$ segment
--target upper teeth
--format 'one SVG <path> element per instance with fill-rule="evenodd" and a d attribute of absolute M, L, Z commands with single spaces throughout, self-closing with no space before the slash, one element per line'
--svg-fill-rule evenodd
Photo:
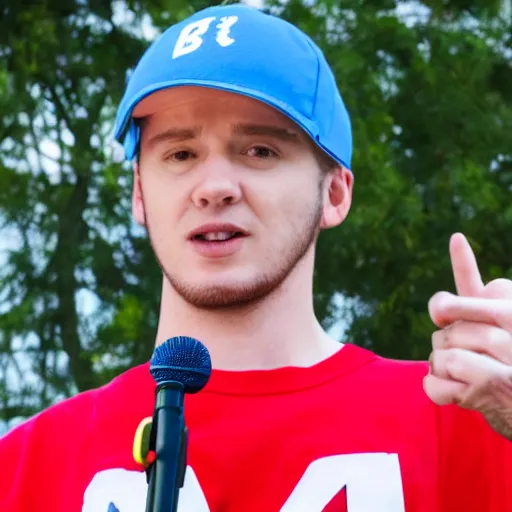
<path fill-rule="evenodd" d="M 236 232 L 211 232 L 203 235 L 206 240 L 209 241 L 223 241 L 228 239 L 234 236 Z"/>

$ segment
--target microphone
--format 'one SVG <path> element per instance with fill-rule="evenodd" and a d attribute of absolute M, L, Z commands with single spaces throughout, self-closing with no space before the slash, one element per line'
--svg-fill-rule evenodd
<path fill-rule="evenodd" d="M 180 336 L 171 338 L 156 348 L 150 361 L 150 372 L 156 383 L 156 400 L 151 429 L 149 444 L 156 457 L 150 469 L 146 508 L 146 512 L 177 512 L 179 490 L 184 484 L 188 435 L 184 420 L 183 410 L 185 393 L 198 393 L 208 382 L 211 372 L 211 361 L 209 353 L 205 346 L 197 340 L 189 337 Z"/>

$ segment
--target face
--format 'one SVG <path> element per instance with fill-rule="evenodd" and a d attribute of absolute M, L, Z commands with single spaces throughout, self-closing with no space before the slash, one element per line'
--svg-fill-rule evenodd
<path fill-rule="evenodd" d="M 136 220 L 146 226 L 154 252 L 166 277 L 177 293 L 194 306 L 207 309 L 243 306 L 261 300 L 281 285 L 313 247 L 320 227 L 339 222 L 332 199 L 343 197 L 345 206 L 339 212 L 343 218 L 350 202 L 351 179 L 340 175 L 337 182 L 321 172 L 307 137 L 291 120 L 269 106 L 243 96 L 205 88 L 181 87 L 162 91 L 158 100 L 159 111 L 143 117 L 140 158 L 135 170 L 133 209 Z"/>

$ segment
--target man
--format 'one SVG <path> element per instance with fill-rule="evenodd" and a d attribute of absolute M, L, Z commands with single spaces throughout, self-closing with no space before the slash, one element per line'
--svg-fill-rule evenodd
<path fill-rule="evenodd" d="M 156 344 L 179 334 L 200 339 L 210 350 L 214 371 L 204 391 L 186 398 L 185 417 L 191 434 L 186 481 L 180 496 L 179 512 L 336 512 L 512 511 L 512 282 L 502 279 L 483 285 L 472 251 L 462 234 L 453 235 L 450 248 L 458 296 L 439 292 L 428 305 L 435 326 L 431 363 L 388 361 L 353 345 L 342 345 L 329 338 L 313 315 L 312 288 L 315 243 L 320 230 L 340 225 L 350 209 L 352 190 L 350 121 L 329 68 L 317 46 L 294 26 L 239 4 L 207 9 L 171 28 L 146 52 L 133 74 L 119 110 L 116 132 L 134 166 L 133 215 L 145 227 L 163 273 L 161 312 Z M 84 393 L 51 408 L 14 430 L 0 444 L 0 456 L 4 466 L 0 510 L 11 511 L 135 512 L 145 510 L 146 480 L 143 468 L 132 457 L 133 436 L 140 422 L 153 413 L 154 386 L 146 365 L 131 370 L 100 389 Z"/>

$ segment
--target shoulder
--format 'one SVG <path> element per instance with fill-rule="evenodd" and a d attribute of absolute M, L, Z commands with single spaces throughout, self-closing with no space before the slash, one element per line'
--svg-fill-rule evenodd
<path fill-rule="evenodd" d="M 426 435 L 435 435 L 437 407 L 427 396 L 423 387 L 423 381 L 428 372 L 428 361 L 408 361 L 389 358 L 378 355 L 370 350 L 352 345 L 346 345 L 343 350 L 348 349 L 347 355 L 359 363 L 353 366 L 353 371 L 346 374 L 337 384 L 341 397 L 350 396 L 355 406 L 359 408 L 363 405 L 375 419 L 395 424 L 412 425 L 415 421 L 422 428 Z"/>
<path fill-rule="evenodd" d="M 0 439 L 0 452 L 9 445 L 21 443 L 37 443 L 39 438 L 53 439 L 56 444 L 68 437 L 66 433 L 72 431 L 76 438 L 88 431 L 89 425 L 106 416 L 111 416 L 126 408 L 127 403 L 133 402 L 133 396 L 141 395 L 141 390 L 147 389 L 146 395 L 150 391 L 151 383 L 147 365 L 142 365 L 131 369 L 118 376 L 108 383 L 98 388 L 82 392 L 74 396 L 59 402 L 51 406 L 17 426 Z"/>
<path fill-rule="evenodd" d="M 430 400 L 423 388 L 423 381 L 429 370 L 428 361 L 409 361 L 386 358 L 358 348 L 372 356 L 367 356 L 368 363 L 360 369 L 364 372 L 361 381 L 365 385 L 360 387 L 362 393 L 377 393 L 379 403 L 406 411 L 408 417 L 414 417 L 415 413 L 421 413 L 416 417 L 419 429 L 424 424 L 437 438 L 446 460 L 452 460 L 457 467 L 461 464 L 474 470 L 478 464 L 483 467 L 482 459 L 486 459 L 486 464 L 495 464 L 498 459 L 506 459 L 507 468 L 512 464 L 512 443 L 494 432 L 480 413 L 475 411 L 464 409 L 455 404 L 451 405 L 439 406 Z M 459 469 L 457 474 L 462 474 Z"/>
<path fill-rule="evenodd" d="M 374 363 L 376 366 L 384 372 L 388 372 L 394 374 L 412 376 L 410 377 L 422 378 L 427 375 L 429 366 L 428 361 L 418 360 L 402 360 L 378 356 L 376 356 Z"/>
<path fill-rule="evenodd" d="M 136 426 L 145 408 L 152 411 L 152 395 L 151 378 L 145 365 L 131 369 L 102 387 L 81 393 L 48 408 L 15 428 L 0 440 L 0 458 L 4 467 L 9 467 L 11 471 L 4 472 L 0 487 L 0 509 L 14 512 L 38 509 L 40 501 L 47 502 L 49 509 L 79 510 L 84 489 L 97 470 L 110 465 L 113 455 L 130 461 L 131 447 Z M 31 489 L 30 493 L 25 492 L 27 488 Z"/>
<path fill-rule="evenodd" d="M 405 393 L 409 388 L 418 392 L 418 387 L 422 388 L 422 383 L 424 378 L 428 373 L 429 366 L 427 361 L 401 360 L 385 357 L 377 354 L 367 349 L 352 345 L 347 345 L 344 349 L 348 349 L 354 359 L 356 356 L 360 364 L 358 366 L 359 372 L 364 378 L 367 383 L 377 386 L 381 386 L 400 387 Z"/>

